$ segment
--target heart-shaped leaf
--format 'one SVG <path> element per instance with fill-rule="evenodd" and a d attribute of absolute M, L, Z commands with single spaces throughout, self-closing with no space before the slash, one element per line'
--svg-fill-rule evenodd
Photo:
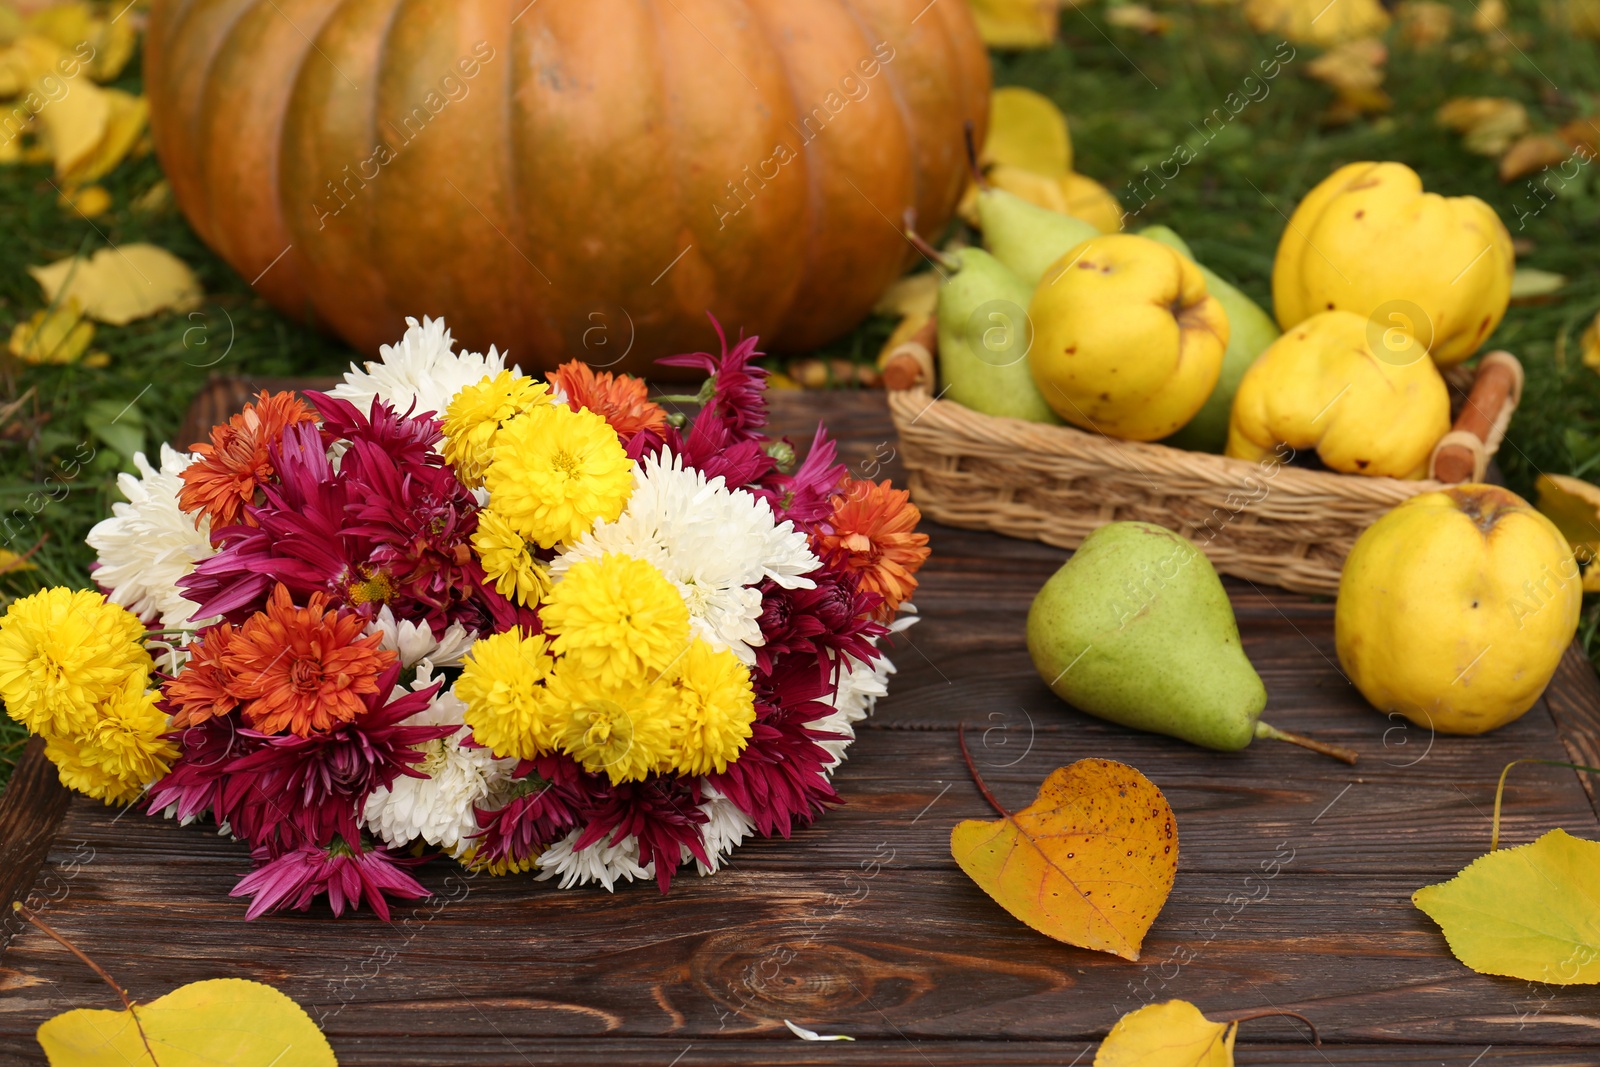
<path fill-rule="evenodd" d="M 1124 1015 L 1107 1035 L 1095 1057 L 1094 1067 L 1234 1067 L 1233 1051 L 1239 1023 L 1212 1022 L 1191 1003 L 1179 1000 L 1149 1005 Z"/>
<path fill-rule="evenodd" d="M 1047 936 L 1083 947 L 1138 960 L 1142 940 L 1172 890 L 1178 859 L 1176 819 L 1163 793 L 1134 767 L 1104 759 L 1085 759 L 1050 773 L 1033 804 L 996 822 L 968 820 L 953 828 L 951 843 L 952 854 L 966 874 L 1013 916 Z"/>

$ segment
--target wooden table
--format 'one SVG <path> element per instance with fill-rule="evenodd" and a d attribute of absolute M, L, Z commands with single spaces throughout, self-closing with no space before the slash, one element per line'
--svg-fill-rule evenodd
<path fill-rule="evenodd" d="M 680 878 L 667 898 L 650 885 L 562 891 L 524 877 L 468 879 L 446 862 L 428 866 L 421 879 L 442 897 L 396 911 L 391 926 L 362 913 L 335 921 L 325 908 L 246 923 L 228 891 L 249 866 L 245 848 L 210 832 L 68 798 L 32 751 L 0 803 L 0 890 L 38 902 L 49 920 L 144 1000 L 195 979 L 230 976 L 269 981 L 320 1019 L 344 1066 L 449 1064 L 1084 1064 L 1120 1014 L 1154 999 L 1187 998 L 1216 1018 L 1276 1007 L 1305 1013 L 1322 1031 L 1320 1049 L 1286 1018 L 1245 1024 L 1238 1063 L 1284 1065 L 1600 1065 L 1600 990 L 1478 976 L 1452 958 L 1436 926 L 1408 902 L 1414 888 L 1446 879 L 1487 849 L 1494 785 L 1502 765 L 1519 755 L 1596 762 L 1600 752 L 1600 684 L 1578 650 L 1570 649 L 1547 696 L 1520 721 L 1483 739 L 1438 738 L 1373 711 L 1339 673 L 1333 649 L 1332 604 L 1241 583 L 1230 587 L 1248 653 L 1267 683 L 1271 721 L 1358 748 L 1357 768 L 1276 743 L 1224 755 L 1105 724 L 1063 706 L 1033 673 L 1022 629 L 1030 598 L 1065 555 L 1040 545 L 936 526 L 917 602 L 924 618 L 890 653 L 901 670 L 836 778 L 847 803 L 792 839 L 748 843 L 716 878 Z M 1176 886 L 1136 963 L 1055 943 L 1010 918 L 955 867 L 947 843 L 957 820 L 992 817 L 961 764 L 955 729 L 965 721 L 979 767 L 1003 804 L 1025 806 L 1048 771 L 1087 755 L 1136 765 L 1164 790 L 1179 818 L 1182 852 Z M 12 934 L 0 963 L 0 1064 L 43 1062 L 32 1035 L 39 1022 L 71 1006 L 116 1006 L 104 984 L 58 945 L 28 927 Z M 778 424 L 797 437 L 824 410 L 855 472 L 901 476 L 881 394 L 782 394 Z M 1571 770 L 1531 765 L 1513 773 L 1503 837 L 1519 845 L 1556 826 L 1593 839 L 1600 831 L 1594 796 Z M 823 1044 L 798 1041 L 781 1020 L 858 1040 Z M 208 401 L 224 407 L 237 399 L 225 384 Z"/>

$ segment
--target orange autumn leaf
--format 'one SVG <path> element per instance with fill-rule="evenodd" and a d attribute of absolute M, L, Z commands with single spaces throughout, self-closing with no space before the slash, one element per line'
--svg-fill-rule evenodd
<path fill-rule="evenodd" d="M 953 828 L 951 852 L 964 872 L 1014 917 L 1051 938 L 1137 961 L 1143 938 L 1170 894 L 1179 857 L 1175 815 L 1163 794 L 1150 780 L 1131 766 L 1104 759 L 1084 759 L 1050 773 L 1031 806 L 996 821 L 967 820 Z"/>

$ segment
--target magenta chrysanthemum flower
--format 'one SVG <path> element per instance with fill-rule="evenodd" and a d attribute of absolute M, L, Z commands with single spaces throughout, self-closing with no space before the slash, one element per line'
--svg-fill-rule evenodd
<path fill-rule="evenodd" d="M 687 847 L 692 857 L 706 864 L 710 863 L 699 828 L 709 820 L 700 808 L 701 794 L 698 780 L 655 776 L 645 780 L 613 786 L 607 781 L 584 831 L 572 845 L 577 851 L 603 840 L 613 846 L 633 834 L 639 841 L 639 865 L 646 868 L 654 861 L 656 881 L 663 895 L 669 891 L 672 877 L 682 862 L 682 849 Z"/>
<path fill-rule="evenodd" d="M 243 735 L 238 715 L 234 712 L 196 722 L 170 735 L 180 746 L 180 757 L 167 775 L 152 785 L 148 797 L 148 810 L 160 813 L 170 808 L 178 820 L 187 820 L 212 812 L 217 821 L 233 823 L 245 810 L 266 806 L 262 798 L 250 798 L 245 789 L 228 790 L 227 770 L 231 764 L 259 747 L 259 741 Z"/>
<path fill-rule="evenodd" d="M 849 666 L 838 657 L 847 657 L 859 663 L 870 663 L 882 654 L 871 641 L 888 633 L 888 628 L 872 620 L 872 614 L 881 602 L 881 596 L 860 590 L 853 576 L 825 566 L 805 576 L 813 581 L 813 588 L 785 589 L 769 579 L 762 583 L 763 609 L 759 622 L 765 642 L 754 649 L 758 667 L 770 673 L 777 658 L 796 653 L 815 658 L 818 672 L 826 678 L 836 677 L 838 669 Z"/>
<path fill-rule="evenodd" d="M 362 697 L 368 709 L 350 722 L 311 736 L 292 735 L 268 736 L 242 729 L 244 737 L 259 743 L 257 750 L 229 762 L 227 791 L 237 787 L 265 800 L 278 818 L 262 822 L 263 811 L 253 806 L 243 826 L 230 824 L 254 845 L 278 848 L 326 841 L 336 834 L 348 840 L 357 839 L 362 806 L 373 791 L 390 785 L 398 776 L 427 777 L 415 767 L 426 758 L 415 746 L 451 735 L 459 728 L 454 725 L 402 725 L 407 718 L 425 709 L 440 686 L 436 685 L 389 700 L 401 670 L 397 662 L 378 678 L 377 692 Z"/>
<path fill-rule="evenodd" d="M 516 770 L 516 795 L 498 809 L 476 809 L 481 831 L 473 840 L 473 864 L 489 866 L 503 864 L 518 868 L 528 865 L 550 844 L 563 837 L 581 822 L 578 812 L 587 804 L 588 796 L 605 777 L 586 773 L 577 762 L 560 752 L 521 762 Z"/>
<path fill-rule="evenodd" d="M 229 895 L 252 897 L 245 916 L 247 920 L 284 909 L 308 910 L 314 899 L 325 894 L 336 917 L 365 903 L 386 923 L 391 916 L 386 895 L 402 899 L 421 899 L 430 896 L 429 891 L 401 868 L 420 861 L 397 858 L 381 847 L 361 851 L 337 837 L 327 846 L 306 845 L 273 857 L 266 849 L 257 849 L 252 854 L 259 867 L 242 878 Z"/>
<path fill-rule="evenodd" d="M 704 370 L 710 377 L 712 397 L 696 420 L 696 428 L 710 416 L 727 427 L 729 442 L 735 442 L 759 438 L 759 429 L 767 424 L 767 405 L 765 397 L 765 380 L 770 372 L 752 362 L 765 354 L 757 350 L 759 337 L 742 338 L 732 350 L 728 348 L 725 332 L 716 318 L 708 314 L 719 340 L 721 351 L 720 357 L 703 352 L 675 356 L 658 360 L 662 365 Z"/>
<path fill-rule="evenodd" d="M 754 671 L 757 716 L 747 748 L 725 772 L 708 777 L 717 790 L 751 817 L 759 834 L 789 836 L 794 826 L 806 824 L 839 799 L 825 772 L 830 762 L 829 753 L 816 742 L 840 739 L 840 735 L 814 729 L 809 725 L 834 711 L 825 701 L 836 690 L 833 683 L 819 676 L 814 664 L 804 655 L 780 657 L 773 672 Z"/>
<path fill-rule="evenodd" d="M 262 607 L 273 585 L 282 582 L 299 601 L 320 592 L 332 603 L 371 616 L 386 604 L 400 618 L 425 619 L 437 634 L 454 621 L 475 632 L 510 625 L 516 618 L 514 606 L 486 585 L 482 566 L 470 547 L 479 509 L 471 494 L 426 446 L 438 438 L 435 420 L 396 417 L 386 405 L 374 401 L 374 420 L 367 420 L 346 403 L 330 401 L 336 422 L 353 434 L 336 470 L 314 433 L 291 427 L 273 454 L 280 484 L 264 490 L 265 504 L 249 509 L 256 527 L 231 527 L 214 535 L 224 547 L 183 581 L 186 594 L 201 604 L 201 613 L 239 620 Z"/>
<path fill-rule="evenodd" d="M 828 517 L 833 511 L 833 496 L 848 477 L 848 467 L 836 461 L 836 446 L 820 423 L 806 458 L 792 474 L 771 476 L 761 494 L 769 497 L 779 520 L 792 520 L 798 525 L 812 524 Z"/>

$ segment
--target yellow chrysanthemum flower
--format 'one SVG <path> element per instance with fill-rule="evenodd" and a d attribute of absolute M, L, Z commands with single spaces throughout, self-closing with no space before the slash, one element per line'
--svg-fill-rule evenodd
<path fill-rule="evenodd" d="M 683 654 L 689 640 L 689 614 L 682 595 L 653 564 L 625 555 L 607 554 L 598 560 L 574 563 L 546 597 L 540 612 L 546 631 L 553 635 L 552 650 L 603 685 L 618 685 L 631 678 L 645 676 L 652 681 L 666 673 Z"/>
<path fill-rule="evenodd" d="M 138 618 L 120 606 L 109 603 L 101 593 L 60 588 L 47 589 L 14 602 L 0 622 L 0 694 L 11 717 L 37 734 L 85 739 L 94 728 L 98 717 L 96 706 L 108 700 L 130 677 L 147 678 L 153 663 L 141 640 L 146 628 Z"/>
<path fill-rule="evenodd" d="M 532 378 L 507 371 L 501 371 L 457 392 L 447 409 L 442 423 L 446 439 L 443 454 L 465 484 L 474 487 L 482 485 L 484 469 L 492 458 L 495 435 L 507 421 L 540 405 L 548 406 L 551 394 L 547 385 Z"/>
<path fill-rule="evenodd" d="M 494 438 L 494 453 L 483 475 L 494 508 L 520 535 L 546 548 L 578 539 L 600 520 L 613 521 L 620 515 L 633 487 L 632 463 L 616 433 L 602 417 L 587 410 L 575 412 L 564 406 L 544 404 L 509 420 Z"/>
<path fill-rule="evenodd" d="M 83 758 L 114 776 L 144 785 L 163 777 L 180 754 L 177 744 L 163 736 L 169 731 L 169 717 L 158 706 L 160 691 L 146 688 L 147 678 L 132 674 L 119 690 L 97 708 L 98 721 L 83 750 Z"/>
<path fill-rule="evenodd" d="M 486 575 L 493 583 L 497 592 L 526 606 L 536 607 L 550 590 L 549 565 L 533 557 L 528 544 L 507 521 L 492 509 L 480 511 L 478 526 L 472 537 L 472 544 L 479 556 Z"/>
<path fill-rule="evenodd" d="M 676 683 L 678 698 L 677 744 L 670 760 L 659 769 L 697 776 L 722 772 L 741 754 L 751 736 L 755 715 L 754 694 L 749 671 L 730 650 L 716 648 L 696 637 L 679 665 Z"/>
<path fill-rule="evenodd" d="M 124 805 L 138 799 L 147 783 L 113 774 L 91 759 L 95 746 L 79 743 L 65 737 L 52 737 L 46 742 L 45 755 L 56 765 L 61 784 L 93 799 L 101 800 L 107 805 Z"/>
<path fill-rule="evenodd" d="M 474 739 L 501 757 L 532 758 L 555 747 L 554 736 L 559 720 L 553 716 L 553 705 L 544 683 L 554 664 L 543 635 L 526 635 L 520 630 L 510 630 L 474 642 L 453 692 L 468 705 L 463 719 L 472 730 Z"/>
<path fill-rule="evenodd" d="M 559 747 L 593 773 L 608 775 L 613 784 L 643 779 L 673 755 L 677 694 L 671 683 L 642 676 L 607 686 L 572 660 L 563 659 L 549 682 L 549 690 L 563 721 L 555 736 Z"/>

